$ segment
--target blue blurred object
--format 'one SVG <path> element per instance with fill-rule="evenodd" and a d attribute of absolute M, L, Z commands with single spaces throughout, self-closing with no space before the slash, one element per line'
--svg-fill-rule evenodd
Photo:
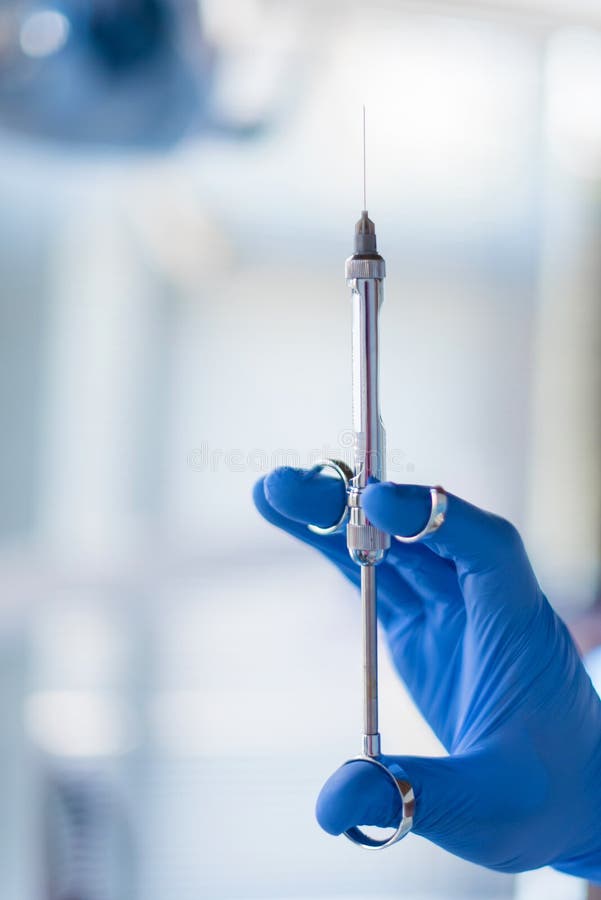
<path fill-rule="evenodd" d="M 542 594 L 516 529 L 509 523 L 450 494 L 445 524 L 420 545 L 393 544 L 387 560 L 380 566 L 379 611 L 394 663 L 420 710 L 448 751 L 446 758 L 383 757 L 400 765 L 416 791 L 415 831 L 458 856 L 499 871 L 516 872 L 548 865 L 593 881 L 601 881 L 601 705 L 566 628 Z M 348 555 L 343 534 L 320 536 L 310 533 L 304 523 L 334 521 L 341 511 L 342 493 L 328 477 L 283 467 L 269 475 L 254 488 L 257 508 L 269 521 L 320 550 L 356 585 L 360 574 Z M 388 780 L 366 762 L 341 767 L 326 783 L 317 801 L 317 818 L 326 831 L 336 835 L 355 825 L 397 826 L 400 812 L 398 796 Z M 429 515 L 430 496 L 427 488 L 386 483 L 369 485 L 363 493 L 363 505 L 372 524 L 392 534 L 412 534 L 419 530 Z"/>
<path fill-rule="evenodd" d="M 128 4 L 96 4 L 92 7 L 84 36 L 108 69 L 116 72 L 130 68 L 141 63 L 150 63 L 168 44 L 173 23 L 174 11 L 159 0 L 129 0 Z"/>
<path fill-rule="evenodd" d="M 214 101 L 217 65 L 220 61 L 220 48 L 214 46 L 203 31 L 199 4 L 193 0 L 128 0 L 127 4 L 110 0 L 48 0 L 42 3 L 29 0 L 12 0 L 3 11 L 4 40 L 0 45 L 0 123 L 13 130 L 64 142 L 88 145 L 152 148 L 169 147 L 188 134 L 213 133 L 237 138 L 255 134 L 264 123 L 259 120 L 236 121 Z"/>

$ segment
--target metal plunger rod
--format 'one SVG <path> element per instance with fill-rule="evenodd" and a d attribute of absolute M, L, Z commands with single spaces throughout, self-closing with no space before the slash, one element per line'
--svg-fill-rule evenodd
<path fill-rule="evenodd" d="M 380 752 L 380 738 L 378 728 L 378 668 L 377 645 L 377 611 L 376 568 L 372 566 L 361 566 L 361 586 L 363 629 L 363 713 L 364 754 L 368 756 L 378 756 Z"/>

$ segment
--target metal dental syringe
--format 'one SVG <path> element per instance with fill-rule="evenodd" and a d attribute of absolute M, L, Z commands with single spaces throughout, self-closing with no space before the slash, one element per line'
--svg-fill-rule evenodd
<path fill-rule="evenodd" d="M 360 566 L 363 630 L 363 739 L 361 755 L 347 762 L 350 766 L 358 761 L 368 762 L 382 770 L 394 785 L 400 796 L 402 811 L 400 824 L 391 835 L 380 839 L 371 837 L 356 825 L 344 833 L 352 842 L 369 849 L 381 849 L 397 842 L 412 828 L 415 802 L 413 790 L 399 769 L 396 773 L 394 764 L 385 765 L 381 760 L 381 741 L 378 722 L 377 588 L 377 566 L 385 558 L 391 543 L 390 535 L 376 528 L 367 518 L 361 504 L 362 492 L 372 477 L 381 481 L 385 478 L 385 434 L 380 415 L 378 341 L 379 314 L 383 300 L 383 280 L 385 276 L 385 261 L 378 252 L 374 225 L 365 209 L 355 228 L 354 253 L 346 262 L 345 271 L 347 283 L 352 292 L 352 379 L 354 451 L 353 469 L 339 460 L 322 460 L 316 464 L 315 469 L 331 468 L 344 481 L 347 498 L 346 506 L 339 520 L 327 529 L 310 524 L 309 529 L 321 535 L 335 532 L 346 522 L 347 545 L 351 558 Z"/>

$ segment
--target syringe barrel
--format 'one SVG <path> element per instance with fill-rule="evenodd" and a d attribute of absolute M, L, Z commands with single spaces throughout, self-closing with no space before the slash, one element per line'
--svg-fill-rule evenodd
<path fill-rule="evenodd" d="M 385 262 L 377 253 L 369 254 L 355 254 L 346 261 L 346 279 L 352 293 L 352 410 L 354 441 L 354 475 L 349 493 L 349 523 L 347 527 L 347 543 L 350 555 L 358 565 L 375 565 L 382 561 L 390 545 L 390 536 L 374 527 L 368 520 L 361 506 L 361 492 L 372 476 L 382 481 L 385 477 L 385 433 L 380 414 L 379 393 L 379 314 L 383 299 L 383 280 L 385 276 Z"/>

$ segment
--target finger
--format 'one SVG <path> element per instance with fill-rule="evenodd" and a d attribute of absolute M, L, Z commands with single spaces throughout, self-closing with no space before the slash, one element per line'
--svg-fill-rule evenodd
<path fill-rule="evenodd" d="M 392 782 L 381 769 L 367 762 L 356 760 L 342 766 L 330 777 L 321 790 L 316 805 L 316 817 L 321 827 L 327 832 L 333 835 L 339 835 L 353 826 L 362 825 L 372 825 L 385 827 L 395 822 L 398 826 L 402 811 L 402 805 L 399 794 Z"/>
<path fill-rule="evenodd" d="M 444 758 L 400 757 L 381 757 L 387 766 L 394 762 L 394 776 L 406 779 L 413 788 L 415 796 L 413 831 L 458 856 L 500 871 L 514 872 L 528 867 L 520 859 L 524 842 L 524 823 L 539 812 L 548 792 L 547 776 L 532 777 L 532 767 L 526 758 L 522 773 L 491 749 L 487 752 L 475 752 Z M 402 814 L 402 801 L 389 777 L 369 762 L 354 761 L 338 770 L 326 783 L 317 801 L 316 813 L 320 825 L 331 834 L 340 834 L 354 826 L 398 827 Z"/>
<path fill-rule="evenodd" d="M 540 593 L 518 532 L 510 523 L 500 517 L 480 509 L 451 494 L 447 494 L 447 508 L 445 520 L 439 529 L 426 537 L 423 543 L 439 556 L 453 562 L 456 567 L 460 586 L 467 604 L 473 601 L 479 609 L 488 612 L 497 612 L 501 606 L 527 612 L 540 603 Z M 430 489 L 422 486 L 381 483 L 367 486 L 363 494 L 363 506 L 370 520 L 378 527 L 392 534 L 411 535 L 422 529 L 428 520 L 431 508 Z"/>
<path fill-rule="evenodd" d="M 443 842 L 445 836 L 456 831 L 458 822 L 474 820 L 475 816 L 470 810 L 479 800 L 474 788 L 478 785 L 470 775 L 470 767 L 463 757 L 429 758 L 417 757 L 388 757 L 380 758 L 385 765 L 394 764 L 394 776 L 406 779 L 415 791 L 414 831 L 437 842 Z M 366 761 L 355 760 L 340 767 L 327 781 L 320 792 L 316 806 L 316 817 L 321 827 L 330 834 L 338 835 L 355 826 L 399 827 L 404 807 L 400 794 L 389 777 L 378 767 Z"/>
<path fill-rule="evenodd" d="M 310 531 L 305 524 L 292 517 L 288 516 L 276 508 L 267 496 L 267 476 L 256 483 L 253 492 L 253 498 L 256 508 L 266 520 L 304 542 L 313 546 L 335 563 L 354 583 L 359 584 L 359 573 L 358 568 L 352 561 L 349 556 L 344 535 L 340 533 L 329 535 L 318 535 Z"/>
<path fill-rule="evenodd" d="M 265 495 L 272 506 L 279 512 L 293 521 L 306 524 L 310 523 L 323 527 L 328 527 L 339 520 L 344 511 L 346 503 L 346 488 L 341 478 L 329 476 L 315 470 L 304 470 L 287 467 L 280 467 L 269 474 L 265 480 Z"/>
<path fill-rule="evenodd" d="M 423 540 L 423 544 L 444 558 L 452 560 L 464 569 L 476 572 L 504 562 L 509 551 L 515 553 L 521 542 L 515 528 L 508 522 L 500 517 L 474 506 L 446 491 L 447 508 L 443 524 Z M 392 534 L 407 536 L 417 533 L 426 525 L 431 511 L 431 496 L 429 487 L 414 485 L 403 485 L 387 482 L 367 485 L 363 493 L 363 506 L 370 520 L 378 527 Z"/>
<path fill-rule="evenodd" d="M 509 736 L 506 732 L 503 742 L 443 758 L 406 757 L 386 757 L 381 760 L 388 765 L 393 761 L 414 788 L 415 806 L 413 831 L 458 856 L 501 871 L 518 871 L 526 867 L 519 862 L 533 814 L 537 816 L 548 797 L 549 785 L 548 775 L 541 766 L 537 752 L 524 741 L 524 735 L 515 732 Z"/>

